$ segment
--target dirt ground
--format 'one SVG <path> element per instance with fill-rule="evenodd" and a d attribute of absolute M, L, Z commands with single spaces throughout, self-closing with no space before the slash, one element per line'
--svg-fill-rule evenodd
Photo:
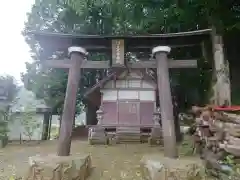
<path fill-rule="evenodd" d="M 84 140 L 74 140 L 72 144 L 71 152 L 72 154 L 81 152 L 90 154 L 92 158 L 92 162 L 94 167 L 92 174 L 89 180 L 141 180 L 139 168 L 139 162 L 144 154 L 158 153 L 162 153 L 163 147 L 159 146 L 153 147 L 149 147 L 148 144 L 119 144 L 111 146 L 100 145 L 92 146 L 88 145 L 88 142 Z M 57 148 L 57 141 L 48 141 L 33 145 L 21 145 L 17 144 L 13 145 L 9 145 L 5 148 L 0 150 L 0 180 L 10 179 L 6 177 L 10 177 L 13 173 L 21 176 L 27 171 L 28 167 L 28 157 L 33 156 L 37 154 L 48 154 L 55 153 Z M 198 157 L 196 157 L 196 161 L 200 161 Z"/>

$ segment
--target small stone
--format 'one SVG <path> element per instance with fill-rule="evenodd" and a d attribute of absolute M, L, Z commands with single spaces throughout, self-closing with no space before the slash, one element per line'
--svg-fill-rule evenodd
<path fill-rule="evenodd" d="M 68 180 L 73 180 L 78 179 L 85 180 L 89 175 L 91 167 L 91 159 L 89 155 L 75 155 L 67 156 L 47 155 L 43 156 L 39 155 L 36 155 L 38 156 L 30 157 L 29 160 L 29 164 L 30 166 L 29 171 L 27 175 L 27 180 L 57 180 L 61 179 Z"/>

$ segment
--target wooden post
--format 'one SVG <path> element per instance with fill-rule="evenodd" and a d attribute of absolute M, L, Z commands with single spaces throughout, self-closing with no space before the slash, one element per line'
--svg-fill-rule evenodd
<path fill-rule="evenodd" d="M 44 112 L 43 128 L 42 135 L 42 140 L 48 140 L 49 136 L 50 121 L 50 114 L 51 116 L 50 112 Z"/>
<path fill-rule="evenodd" d="M 49 141 L 51 137 L 51 133 L 52 123 L 52 112 L 50 115 L 49 126 L 49 127 L 48 131 L 49 129 L 48 134 L 48 139 Z"/>
<path fill-rule="evenodd" d="M 64 104 L 61 126 L 59 138 L 58 153 L 59 156 L 67 156 L 70 154 L 71 140 L 71 136 L 72 132 L 73 122 L 75 118 L 76 102 L 78 88 L 80 79 L 81 67 L 82 64 L 84 60 L 84 58 L 87 54 L 86 50 L 80 47 L 71 47 L 68 49 L 69 53 L 71 62 L 71 66 L 69 69 L 68 81 L 67 86 Z"/>
<path fill-rule="evenodd" d="M 214 95 L 216 99 L 215 100 L 215 104 L 220 105 L 231 105 L 231 92 L 229 74 L 229 68 L 228 61 L 224 59 L 223 41 L 221 36 L 216 33 L 216 30 L 213 26 L 212 31 L 212 42 L 213 48 L 214 60 L 216 79 L 216 84 L 214 85 L 215 95 Z"/>
<path fill-rule="evenodd" d="M 154 56 L 155 55 L 157 63 L 157 81 L 158 85 L 159 101 L 161 113 L 161 118 L 163 131 L 164 147 L 164 152 L 165 156 L 172 158 L 174 158 L 178 157 L 177 147 L 176 140 L 174 122 L 173 107 L 171 93 L 170 87 L 169 70 L 167 54 L 171 51 L 170 47 L 166 46 L 159 46 L 154 48 L 153 48 L 152 52 Z"/>

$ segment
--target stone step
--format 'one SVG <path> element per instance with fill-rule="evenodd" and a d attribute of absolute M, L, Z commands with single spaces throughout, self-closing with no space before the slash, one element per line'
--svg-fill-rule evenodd
<path fill-rule="evenodd" d="M 121 139 L 123 140 L 119 140 L 116 142 L 121 143 L 134 143 L 135 142 L 140 143 L 142 141 L 140 139 L 136 140 L 132 140 L 128 139 L 129 140 L 124 139 L 126 140 Z"/>
<path fill-rule="evenodd" d="M 124 134 L 126 135 L 117 135 L 117 137 L 118 143 L 131 142 L 136 142 L 140 143 L 141 141 L 141 136 L 139 133 L 136 137 L 136 135 L 128 135 Z"/>
<path fill-rule="evenodd" d="M 140 141 L 140 139 L 118 139 L 118 140 L 123 142 L 127 142 Z"/>
<path fill-rule="evenodd" d="M 140 134 L 129 134 L 124 133 L 120 134 L 117 134 L 117 136 L 131 137 L 140 137 L 142 135 Z"/>
<path fill-rule="evenodd" d="M 116 136 L 118 143 L 122 143 L 127 142 L 125 143 L 132 142 L 136 142 L 140 143 L 141 141 L 141 132 L 139 127 L 121 127 L 117 128 L 116 132 Z"/>
<path fill-rule="evenodd" d="M 124 138 L 118 137 L 116 138 L 120 141 L 140 141 L 142 139 L 140 138 L 130 138 L 132 137 L 128 138 Z"/>

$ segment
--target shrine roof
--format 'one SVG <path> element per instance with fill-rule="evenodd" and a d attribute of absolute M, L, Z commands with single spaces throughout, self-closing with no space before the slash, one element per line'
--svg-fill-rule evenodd
<path fill-rule="evenodd" d="M 84 47 L 89 51 L 93 50 L 93 49 L 97 50 L 101 49 L 105 50 L 111 48 L 111 40 L 116 39 L 124 39 L 126 48 L 133 47 L 137 48 L 140 46 L 144 46 L 148 49 L 157 46 L 161 45 L 178 46 L 182 46 L 188 44 L 200 44 L 204 40 L 209 37 L 210 37 L 211 29 L 203 29 L 205 30 L 200 30 L 184 32 L 173 33 L 163 34 L 156 34 L 134 35 L 93 35 L 75 34 L 53 33 L 41 31 L 34 31 L 30 32 L 35 38 L 42 46 L 47 48 L 51 47 L 51 49 L 58 50 L 65 49 L 73 45 L 78 45 Z"/>
<path fill-rule="evenodd" d="M 125 73 L 123 72 L 128 70 L 124 69 L 121 69 L 123 68 L 118 69 L 112 68 L 106 77 L 101 80 L 95 84 L 95 85 L 88 89 L 84 95 L 85 99 L 86 98 L 92 93 L 96 90 L 103 87 L 106 83 L 113 79 L 118 77 L 123 73 Z M 139 70 L 142 72 L 143 78 L 144 79 L 148 81 L 151 81 L 155 83 L 155 81 L 154 77 L 153 77 L 146 73 L 146 71 Z"/>
<path fill-rule="evenodd" d="M 107 76 L 102 79 L 95 84 L 95 85 L 88 89 L 84 95 L 85 98 L 87 98 L 91 93 L 100 88 L 104 86 L 107 82 L 111 80 L 115 77 L 119 75 L 124 71 L 122 70 L 117 70 L 111 69 Z"/>

